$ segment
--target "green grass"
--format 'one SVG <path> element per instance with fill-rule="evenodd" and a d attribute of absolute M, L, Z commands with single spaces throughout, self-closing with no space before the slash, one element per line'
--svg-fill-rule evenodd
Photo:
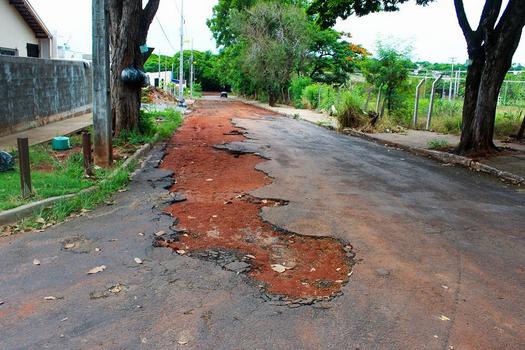
<path fill-rule="evenodd" d="M 113 193 L 126 187 L 130 180 L 130 171 L 136 167 L 136 163 L 132 163 L 128 167 L 117 170 L 110 176 L 99 182 L 94 190 L 88 192 L 82 193 L 77 196 L 57 202 L 53 206 L 44 209 L 21 221 L 17 226 L 17 230 L 38 229 L 46 225 L 53 224 L 63 221 L 71 215 L 80 211 L 83 209 L 88 210 L 94 209 L 96 206 L 108 201 Z"/>
<path fill-rule="evenodd" d="M 439 139 L 434 139 L 428 141 L 427 145 L 429 149 L 437 150 L 442 149 L 446 147 L 450 146 L 447 140 Z"/>
<path fill-rule="evenodd" d="M 0 211 L 10 209 L 33 201 L 77 192 L 92 185 L 94 181 L 85 177 L 82 164 L 82 158 L 79 153 L 73 153 L 63 161 L 58 160 L 52 156 L 52 152 L 49 146 L 43 145 L 39 145 L 30 148 L 30 155 L 31 165 L 34 170 L 31 172 L 31 176 L 34 195 L 29 198 L 22 198 L 20 190 L 20 174 L 17 166 L 14 171 L 0 173 Z M 37 170 L 45 166 L 46 170 Z"/>
<path fill-rule="evenodd" d="M 14 171 L 0 173 L 0 211 L 11 209 L 24 204 L 47 198 L 75 193 L 97 184 L 101 184 L 104 194 L 106 189 L 116 185 L 114 179 L 108 182 L 108 177 L 111 173 L 111 169 L 95 169 L 95 175 L 91 178 L 85 177 L 84 173 L 82 156 L 80 150 L 74 151 L 67 157 L 61 157 L 59 152 L 53 152 L 49 144 L 30 146 L 31 177 L 34 194 L 28 198 L 22 198 L 20 188 L 20 174 L 17 166 Z M 127 154 L 134 152 L 139 145 L 155 141 L 155 134 L 162 138 L 168 138 L 181 124 L 183 119 L 181 113 L 169 109 L 161 112 L 155 111 L 148 112 L 142 111 L 139 123 L 140 131 L 135 131 L 124 133 L 114 140 L 114 147 Z M 81 144 L 81 135 L 75 135 L 70 138 L 71 146 L 75 147 Z M 88 205 L 97 198 L 91 199 L 91 196 L 97 196 L 101 195 L 89 194 L 80 196 Z"/>

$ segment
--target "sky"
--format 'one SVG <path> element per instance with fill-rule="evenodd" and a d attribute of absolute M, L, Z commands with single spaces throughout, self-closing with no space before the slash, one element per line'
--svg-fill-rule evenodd
<path fill-rule="evenodd" d="M 373 14 L 359 18 L 351 17 L 345 20 L 339 20 L 335 28 L 352 34 L 352 41 L 363 46 L 373 52 L 378 39 L 412 47 L 413 59 L 434 62 L 449 62 L 453 57 L 458 62 L 464 62 L 467 58 L 465 41 L 456 19 L 452 0 L 437 0 L 427 7 L 417 6 L 412 2 L 402 5 L 400 12 Z M 32 5 L 51 31 L 58 31 L 60 43 L 68 42 L 73 50 L 87 53 L 91 52 L 91 0 L 30 0 Z M 181 0 L 161 0 L 157 17 L 151 25 L 147 45 L 157 48 L 163 54 L 172 55 L 180 47 L 179 26 Z M 216 51 L 215 43 L 206 24 L 206 19 L 211 17 L 213 7 L 219 0 L 185 0 L 184 5 L 184 12 L 186 16 L 186 39 L 185 48 L 190 48 L 192 38 L 196 50 L 209 50 Z M 472 27 L 476 25 L 484 0 L 464 0 L 465 5 Z M 514 56 L 514 62 L 525 64 L 525 34 Z M 166 32 L 168 41 L 162 32 L 159 21 Z"/>

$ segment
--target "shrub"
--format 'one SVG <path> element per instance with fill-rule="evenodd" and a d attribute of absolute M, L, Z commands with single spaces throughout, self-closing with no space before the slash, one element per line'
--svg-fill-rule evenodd
<path fill-rule="evenodd" d="M 521 125 L 521 113 L 504 112 L 502 113 L 497 113 L 495 123 L 495 135 L 501 137 L 509 136 L 517 133 Z"/>
<path fill-rule="evenodd" d="M 292 79 L 290 87 L 290 93 L 291 103 L 297 108 L 304 108 L 303 104 L 302 99 L 303 92 L 306 87 L 312 84 L 311 78 L 302 76 Z"/>
<path fill-rule="evenodd" d="M 308 85 L 308 86 L 304 88 L 302 95 L 302 101 L 305 106 L 310 109 L 314 109 L 318 108 L 319 104 L 319 86 L 318 84 L 314 84 L 312 85 Z"/>
<path fill-rule="evenodd" d="M 336 107 L 337 113 L 336 117 L 340 128 L 356 128 L 364 126 L 367 124 L 368 120 L 367 116 L 362 112 L 361 108 L 362 102 L 360 98 L 355 94 L 349 91 L 344 91 L 341 95 L 338 102 Z"/>

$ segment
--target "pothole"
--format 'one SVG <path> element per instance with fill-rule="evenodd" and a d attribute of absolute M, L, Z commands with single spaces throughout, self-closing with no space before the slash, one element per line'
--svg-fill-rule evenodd
<path fill-rule="evenodd" d="M 261 290 L 261 297 L 267 301 L 281 305 L 293 307 L 330 299 L 340 294 L 351 275 L 354 255 L 352 247 L 330 237 L 312 237 L 281 230 L 262 220 L 260 213 L 263 207 L 275 207 L 287 205 L 287 200 L 258 198 L 245 194 L 270 184 L 272 179 L 256 169 L 256 164 L 266 161 L 257 155 L 243 150 L 239 143 L 245 139 L 242 132 L 232 132 L 232 126 L 229 116 L 235 114 L 240 118 L 255 118 L 257 109 L 234 103 L 218 108 L 211 101 L 201 102 L 199 108 L 175 134 L 161 167 L 175 172 L 176 183 L 169 187 L 171 192 L 183 194 L 185 201 L 176 201 L 164 210 L 176 219 L 171 237 L 156 238 L 155 245 L 174 249 L 177 253 L 213 262 L 231 272 L 247 274 Z M 227 149 L 227 144 L 236 141 L 236 150 Z"/>

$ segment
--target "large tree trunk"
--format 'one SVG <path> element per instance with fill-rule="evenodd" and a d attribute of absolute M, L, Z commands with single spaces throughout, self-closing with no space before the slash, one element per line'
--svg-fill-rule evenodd
<path fill-rule="evenodd" d="M 468 22 L 463 6 L 462 0 L 455 0 L 455 4 L 458 20 L 466 39 L 469 56 L 471 63 L 468 69 L 465 93 L 461 141 L 457 149 L 459 154 L 472 153 L 490 153 L 496 150 L 493 140 L 496 111 L 499 93 L 507 71 L 510 69 L 513 55 L 520 41 L 522 30 L 525 25 L 525 2 L 521 0 L 509 0 L 508 4 L 497 25 L 496 24 L 501 6 L 502 0 L 487 0 L 485 4 L 477 30 L 473 31 Z"/>
<path fill-rule="evenodd" d="M 124 84 L 121 79 L 121 74 L 124 69 L 131 66 L 143 70 L 143 57 L 140 51 L 140 46 L 146 43 L 147 33 L 152 20 L 158 8 L 160 0 L 150 0 L 143 10 L 142 5 L 142 0 L 108 0 L 110 24 L 111 70 L 111 87 L 112 113 L 115 137 L 125 130 L 133 130 L 137 128 L 140 109 L 140 100 L 141 90 L 140 86 Z"/>

